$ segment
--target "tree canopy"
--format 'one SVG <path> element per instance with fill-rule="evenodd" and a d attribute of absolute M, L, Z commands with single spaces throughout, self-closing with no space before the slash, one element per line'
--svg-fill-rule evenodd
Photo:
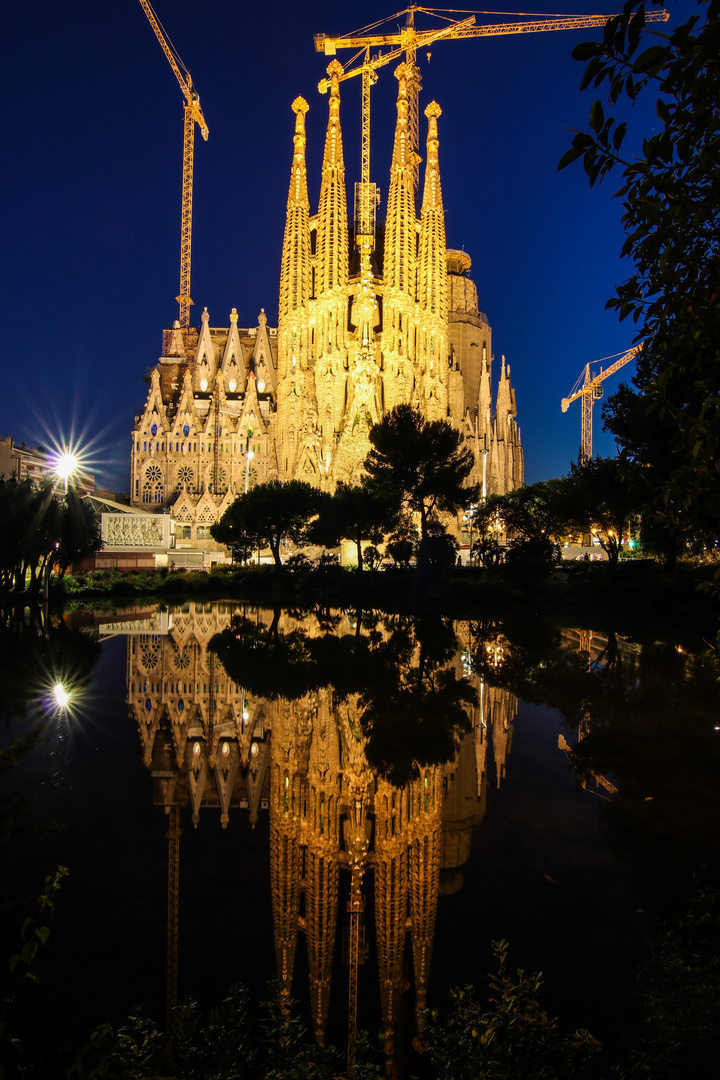
<path fill-rule="evenodd" d="M 62 574 L 75 562 L 100 548 L 101 542 L 97 519 L 91 508 L 71 489 L 63 501 L 55 495 L 49 482 L 36 487 L 29 479 L 17 480 L 0 479 L 0 593 L 10 596 L 26 592 L 31 595 L 40 593 L 49 565 L 59 565 Z"/>
<path fill-rule="evenodd" d="M 637 513 L 642 496 L 637 480 L 639 469 L 632 462 L 622 458 L 603 458 L 599 457 L 572 465 L 568 481 L 568 523 L 584 533 L 595 532 L 601 547 L 606 553 L 611 564 L 615 565 L 623 548 L 623 538 L 637 519 Z"/>
<path fill-rule="evenodd" d="M 626 111 L 641 96 L 656 96 L 657 131 L 644 139 L 639 157 L 623 152 L 628 120 L 606 115 L 601 100 L 594 101 L 590 111 L 589 132 L 578 132 L 558 168 L 581 157 L 591 184 L 615 171 L 622 173 L 622 220 L 627 236 L 621 253 L 634 263 L 634 271 L 605 306 L 634 321 L 643 344 L 632 388 L 624 387 L 607 402 L 603 412 L 605 424 L 631 459 L 645 467 L 644 480 L 654 520 L 657 545 L 676 550 L 688 539 L 715 540 L 720 513 L 720 386 L 717 373 L 720 360 L 720 108 L 720 0 L 700 0 L 696 13 L 669 34 L 645 27 L 645 4 L 630 0 L 620 14 L 608 20 L 602 42 L 580 44 L 572 55 L 588 64 L 580 87 L 606 87 L 609 106 Z"/>
<path fill-rule="evenodd" d="M 481 534 L 487 535 L 498 520 L 503 522 L 507 532 L 519 539 L 537 541 L 543 538 L 556 539 L 566 530 L 568 518 L 567 487 L 564 477 L 529 484 L 525 484 L 502 495 L 492 495 L 476 510 L 475 525 Z"/>
<path fill-rule="evenodd" d="M 286 537 L 297 543 L 302 542 L 310 519 L 315 515 L 322 500 L 328 497 L 304 481 L 294 480 L 283 483 L 277 480 L 272 480 L 253 488 L 245 494 L 239 496 L 227 509 L 220 520 L 211 526 L 211 536 L 217 541 L 235 549 L 247 547 L 248 543 L 270 547 L 276 567 L 283 565 L 280 554 L 281 541 Z"/>
<path fill-rule="evenodd" d="M 478 499 L 477 486 L 465 486 L 474 464 L 473 452 L 464 445 L 463 435 L 445 420 L 426 420 L 418 410 L 407 404 L 402 404 L 387 413 L 380 422 L 371 428 L 369 435 L 372 448 L 364 464 L 372 488 L 393 496 L 402 508 L 420 514 L 421 540 L 427 539 L 429 525 L 440 512 L 455 514 Z"/>
<path fill-rule="evenodd" d="M 383 541 L 384 535 L 394 528 L 398 517 L 394 499 L 385 492 L 359 486 L 353 486 L 340 482 L 332 496 L 323 500 L 320 505 L 318 519 L 312 523 L 308 533 L 309 539 L 328 547 L 336 547 L 343 538 L 355 544 L 357 552 L 357 571 L 362 572 L 363 561 L 362 542 L 374 545 Z"/>

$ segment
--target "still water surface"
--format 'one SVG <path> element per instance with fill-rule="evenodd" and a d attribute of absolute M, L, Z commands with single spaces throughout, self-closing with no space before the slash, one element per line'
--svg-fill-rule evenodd
<path fill-rule="evenodd" d="M 418 1007 L 445 1002 L 448 987 L 484 981 L 493 940 L 506 938 L 516 965 L 545 972 L 547 1008 L 609 1040 L 631 1003 L 633 973 L 652 945 L 655 915 L 673 913 L 691 891 L 693 873 L 712 864 L 718 816 L 717 686 L 713 673 L 687 643 L 630 640 L 605 631 L 324 611 L 271 611 L 243 605 L 188 603 L 182 609 L 84 613 L 59 626 L 33 651 L 19 641 L 17 674 L 5 695 L 4 746 L 46 717 L 42 740 L 5 778 L 8 793 L 30 799 L 24 814 L 11 812 L 2 857 L 4 902 L 32 894 L 59 863 L 69 868 L 41 966 L 47 1040 L 65 1062 L 97 1022 L 118 1022 L 139 1004 L 161 1021 L 169 994 L 215 1002 L 239 980 L 260 1000 L 269 976 L 278 975 L 290 987 L 316 1037 L 342 1044 L 347 1032 L 353 936 L 356 930 L 358 1026 L 387 1033 L 399 1063 L 416 1030 Z M 72 693 L 68 709 L 38 706 L 41 685 L 62 677 Z M 10 910 L 3 943 L 18 933 Z"/>

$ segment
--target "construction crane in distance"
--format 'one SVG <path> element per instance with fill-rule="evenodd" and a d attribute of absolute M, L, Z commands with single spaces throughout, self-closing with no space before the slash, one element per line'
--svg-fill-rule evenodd
<path fill-rule="evenodd" d="M 591 369 L 594 364 L 603 363 L 604 359 L 587 363 L 571 391 L 569 396 L 562 399 L 561 404 L 562 411 L 566 412 L 572 402 L 579 398 L 582 398 L 582 413 L 580 458 L 582 463 L 592 460 L 592 414 L 594 402 L 604 397 L 601 383 L 607 378 L 637 356 L 642 350 L 642 343 L 624 353 L 607 368 L 602 369 L 593 377 Z M 605 360 L 613 358 L 608 356 Z"/>
<path fill-rule="evenodd" d="M 182 191 L 180 282 L 180 291 L 176 299 L 179 305 L 179 319 L 181 328 L 189 329 L 189 309 L 193 302 L 190 295 L 193 179 L 195 123 L 199 126 L 203 139 L 207 141 L 209 130 L 201 109 L 199 97 L 195 89 L 189 72 L 164 32 L 148 0 L 140 0 L 141 5 L 166 56 L 185 96 L 184 116 L 183 170 Z"/>
<path fill-rule="evenodd" d="M 497 36 L 605 26 L 610 16 L 606 15 L 557 16 L 514 22 L 476 25 L 474 13 L 456 12 L 468 16 L 460 20 L 447 19 L 448 9 L 431 9 L 412 4 L 406 9 L 343 37 L 332 37 L 323 33 L 314 35 L 316 51 L 332 57 L 341 49 L 359 49 L 347 64 L 352 64 L 363 52 L 363 60 L 356 68 L 349 67 L 340 78 L 345 79 L 362 74 L 362 150 L 361 183 L 369 193 L 370 86 L 377 80 L 376 69 L 403 55 L 408 68 L 408 119 L 410 150 L 417 156 L 419 142 L 418 103 L 420 75 L 416 60 L 417 51 L 441 40 L 487 36 Z M 416 12 L 444 19 L 445 26 L 420 31 L 415 25 Z M 406 25 L 394 33 L 376 32 L 386 23 L 406 15 Z M 645 13 L 646 22 L 668 21 L 669 13 L 663 10 Z M 370 48 L 389 46 L 391 51 L 370 58 Z M 327 92 L 329 80 L 322 80 L 319 85 L 320 92 Z M 414 171 L 415 189 L 418 185 L 417 163 Z M 359 202 L 370 200 L 361 193 Z"/>

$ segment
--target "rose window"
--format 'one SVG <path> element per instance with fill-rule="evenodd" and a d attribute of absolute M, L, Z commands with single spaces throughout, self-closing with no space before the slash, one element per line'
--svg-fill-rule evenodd
<path fill-rule="evenodd" d="M 185 486 L 190 490 L 192 488 L 194 477 L 194 469 L 188 466 L 182 466 L 178 471 L 178 486 Z"/>
<path fill-rule="evenodd" d="M 227 490 L 226 473 L 224 468 L 219 468 L 217 471 L 217 486 L 216 483 L 216 471 L 214 468 L 210 470 L 210 481 L 214 492 Z"/>

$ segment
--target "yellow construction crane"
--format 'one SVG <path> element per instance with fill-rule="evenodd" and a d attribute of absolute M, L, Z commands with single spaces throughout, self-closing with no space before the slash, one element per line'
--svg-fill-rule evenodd
<path fill-rule="evenodd" d="M 370 87 L 376 80 L 376 69 L 403 55 L 408 66 L 408 114 L 411 151 L 417 155 L 419 142 L 418 125 L 418 95 L 421 87 L 416 58 L 418 49 L 427 48 L 439 40 L 487 36 L 497 36 L 604 26 L 610 15 L 555 16 L 526 21 L 476 25 L 474 14 L 456 21 L 447 18 L 448 9 L 431 9 L 412 4 L 406 9 L 344 37 L 334 37 L 318 33 L 314 38 L 316 51 L 332 57 L 341 49 L 361 50 L 347 63 L 352 64 L 362 52 L 363 59 L 359 66 L 346 70 L 340 79 L 362 74 L 362 157 L 360 194 L 356 201 L 364 211 L 371 202 L 369 167 Z M 444 19 L 446 25 L 427 30 L 418 30 L 415 25 L 416 12 Z M 376 32 L 385 23 L 396 20 L 401 14 L 406 16 L 405 26 L 395 33 Z M 656 12 L 646 12 L 646 22 L 668 21 L 669 12 L 663 10 Z M 390 46 L 390 51 L 370 58 L 370 48 Z M 323 79 L 319 85 L 320 92 L 326 92 L 330 83 Z M 417 189 L 418 175 L 416 164 L 414 185 Z M 361 226 L 366 225 L 360 213 Z"/>
<path fill-rule="evenodd" d="M 582 418 L 580 458 L 583 463 L 592 459 L 592 414 L 594 401 L 603 398 L 603 388 L 601 384 L 604 380 L 637 356 L 644 347 L 640 344 L 621 355 L 609 368 L 601 369 L 594 377 L 591 371 L 592 365 L 605 362 L 601 360 L 588 363 L 582 371 L 568 397 L 561 399 L 562 412 L 566 412 L 570 404 L 578 398 L 582 398 Z"/>
<path fill-rule="evenodd" d="M 184 117 L 183 170 L 182 196 L 180 292 L 176 299 L 179 305 L 179 319 L 181 327 L 186 330 L 189 326 L 189 309 L 193 302 L 190 295 L 193 177 L 195 122 L 199 127 L 204 140 L 208 138 L 209 130 L 202 112 L 199 97 L 193 85 L 191 76 L 175 49 L 169 42 L 148 0 L 140 0 L 141 5 L 166 56 L 185 96 Z"/>

